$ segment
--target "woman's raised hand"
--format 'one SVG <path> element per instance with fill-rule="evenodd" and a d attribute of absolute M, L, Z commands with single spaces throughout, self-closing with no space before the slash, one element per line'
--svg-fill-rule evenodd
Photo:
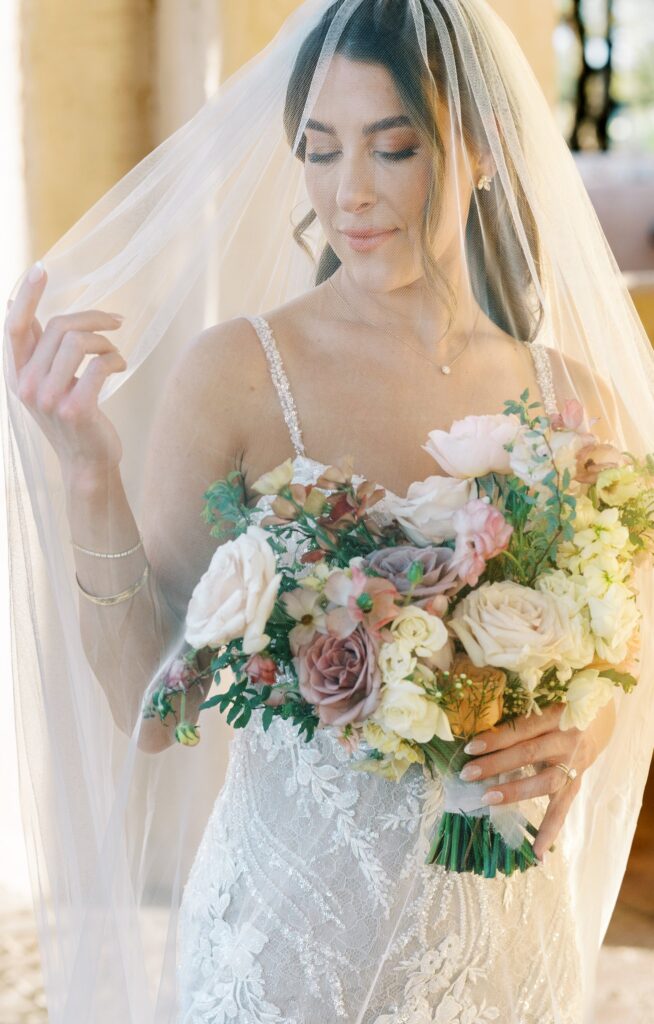
<path fill-rule="evenodd" d="M 17 373 L 15 390 L 20 400 L 30 411 L 57 453 L 63 469 L 69 473 L 90 474 L 103 473 L 119 465 L 122 455 L 122 446 L 118 433 L 109 419 L 98 407 L 98 394 L 108 374 L 124 371 L 127 364 L 115 345 L 99 331 L 117 330 L 123 320 L 117 315 L 98 310 L 86 310 L 52 317 L 43 329 L 35 315 L 47 282 L 47 273 L 41 264 L 35 264 L 21 284 L 14 301 L 9 300 L 5 323 L 5 338 L 12 346 Z M 86 355 L 95 354 L 78 378 L 75 374 Z"/>

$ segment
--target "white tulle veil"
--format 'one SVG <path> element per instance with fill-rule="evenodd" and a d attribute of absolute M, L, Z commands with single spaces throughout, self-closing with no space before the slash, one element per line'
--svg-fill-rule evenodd
<path fill-rule="evenodd" d="M 225 83 L 193 117 L 112 188 L 43 257 L 49 280 L 38 312 L 42 325 L 55 315 L 91 308 L 120 312 L 126 321 L 112 337 L 127 360 L 127 370 L 109 376 L 99 398 L 123 440 L 122 480 L 137 523 L 145 523 L 143 483 L 150 466 L 147 444 L 175 364 L 189 341 L 214 324 L 275 309 L 324 281 L 341 264 L 307 195 L 305 127 L 336 54 L 375 62 L 375 47 L 386 47 L 388 67 L 396 65 L 408 109 L 419 94 L 444 101 L 440 138 L 425 118 L 421 137 L 433 145 L 435 176 L 425 223 L 437 241 L 445 224 L 450 245 L 465 257 L 475 299 L 496 328 L 521 342 L 540 340 L 554 350 L 562 391 L 589 397 L 606 430 L 623 447 L 639 454 L 654 448 L 654 356 L 576 170 L 534 76 L 510 31 L 483 0 L 304 0 L 267 47 Z M 141 747 L 143 719 L 125 714 L 106 698 L 112 680 L 98 678 L 81 638 L 74 556 L 58 457 L 15 392 L 16 368 L 5 338 L 3 414 L 11 561 L 12 640 L 22 802 L 50 1016 L 53 1024 L 175 1021 L 176 923 L 181 891 L 222 779 L 230 734 L 214 708 L 201 713 L 198 746 L 174 745 L 155 755 Z M 587 772 L 560 837 L 568 856 L 587 1004 L 591 1003 L 596 956 L 617 898 L 642 799 L 654 732 L 653 630 L 645 628 L 640 685 L 619 703 L 616 729 L 607 748 Z M 197 482 L 197 493 L 169 494 L 162 464 L 162 500 L 180 506 L 180 561 L 200 574 L 210 552 L 208 529 L 199 516 L 203 492 L 214 478 Z M 130 601 L 113 610 L 101 643 L 118 654 L 130 627 Z M 182 644 L 183 621 L 174 635 L 161 629 L 153 612 L 152 625 L 162 666 Z M 641 606 L 647 624 L 654 614 L 649 570 L 642 571 Z M 436 288 L 447 294 L 447 276 L 437 260 L 426 268 Z M 478 187 L 473 152 L 485 158 L 491 187 Z M 397 920 L 377 921 L 380 958 Z M 178 420 L 202 417 L 202 408 L 179 407 Z M 453 193 L 438 188 L 448 161 Z M 348 1020 L 364 1020 L 364 1005 L 350 1007 Z M 139 677 L 142 695 L 157 677 Z M 226 455 L 216 437 L 216 466 Z M 336 227 L 356 219 L 350 210 Z M 320 820 L 311 842 L 320 844 Z M 378 386 L 403 388 L 397 379 Z M 371 981 L 380 963 L 370 962 Z"/>

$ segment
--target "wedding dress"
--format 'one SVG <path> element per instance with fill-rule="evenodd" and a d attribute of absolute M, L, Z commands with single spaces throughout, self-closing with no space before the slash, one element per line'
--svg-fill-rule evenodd
<path fill-rule="evenodd" d="M 320 730 L 308 745 L 292 725 L 276 717 L 266 733 L 256 712 L 247 729 L 234 731 L 226 779 L 212 811 L 185 888 L 181 906 L 178 972 L 179 1024 L 331 1024 L 339 1019 L 352 1024 L 574 1024 L 580 1021 L 579 966 L 567 864 L 559 845 L 545 866 L 490 879 L 424 864 L 432 824 L 442 799 L 442 784 L 419 765 L 412 765 L 398 783 L 351 769 L 350 756 L 329 731 Z M 295 452 L 295 480 L 312 483 L 326 467 L 305 454 L 295 403 L 271 328 L 262 316 L 251 318 L 264 347 Z M 532 349 L 543 399 L 552 413 L 553 390 L 546 348 Z M 548 798 L 523 801 L 524 812 L 535 825 L 542 819 Z M 389 942 L 382 931 L 383 948 L 379 948 L 377 920 L 398 920 Z M 388 515 L 383 500 L 371 512 L 382 526 Z M 263 495 L 256 507 L 265 515 L 273 498 Z M 312 841 L 312 822 L 322 821 L 318 842 Z"/>

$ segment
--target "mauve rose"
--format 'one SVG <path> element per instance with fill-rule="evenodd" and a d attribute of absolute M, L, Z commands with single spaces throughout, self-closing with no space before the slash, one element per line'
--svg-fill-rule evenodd
<path fill-rule="evenodd" d="M 452 567 L 453 553 L 449 548 L 437 547 L 424 548 L 411 545 L 380 548 L 365 557 L 365 564 L 393 583 L 398 591 L 403 594 L 409 592 L 410 584 L 407 574 L 412 563 L 417 561 L 421 564 L 424 575 L 413 591 L 411 602 L 423 608 L 439 595 L 452 596 L 461 586 L 461 582 L 458 578 L 456 569 Z"/>
<path fill-rule="evenodd" d="M 376 709 L 380 700 L 381 676 L 378 665 L 379 641 L 365 629 L 358 627 L 343 638 L 327 634 L 317 634 L 309 645 L 302 647 L 294 660 L 298 675 L 300 693 L 308 702 L 317 707 L 320 720 L 325 725 L 343 726 L 349 723 L 366 720 Z"/>

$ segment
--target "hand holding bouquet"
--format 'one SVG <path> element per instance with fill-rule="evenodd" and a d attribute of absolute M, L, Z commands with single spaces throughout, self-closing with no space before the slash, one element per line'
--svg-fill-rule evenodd
<path fill-rule="evenodd" d="M 308 742 L 317 729 L 330 729 L 353 756 L 352 767 L 396 780 L 415 762 L 443 781 L 445 800 L 427 859 L 453 870 L 495 875 L 525 869 L 536 861 L 531 840 L 537 831 L 515 807 L 492 807 L 482 801 L 479 783 L 464 782 L 459 774 L 469 759 L 465 746 L 480 732 L 561 706 L 559 728 L 584 730 L 619 687 L 628 693 L 636 684 L 639 623 L 634 576 L 637 563 L 650 555 L 654 517 L 654 459 L 638 460 L 599 440 L 585 427 L 582 407 L 572 400 L 556 418 L 542 416 L 526 392 L 497 416 L 472 416 L 455 423 L 449 432 L 433 430 L 424 447 L 447 474 L 412 483 L 403 499 L 366 480 L 355 483 L 349 458 L 326 469 L 313 485 L 294 482 L 291 459 L 261 477 L 253 487 L 269 504 L 269 514 L 246 507 L 242 475 L 236 471 L 207 490 L 204 517 L 222 543 L 195 589 L 186 616 L 187 663 L 209 651 L 209 667 L 197 672 L 198 681 L 231 667 L 235 680 L 228 690 L 211 697 L 201 707 L 218 705 L 235 727 L 246 727 L 255 709 L 261 709 L 264 730 L 277 715 L 293 723 Z M 169 712 L 170 679 L 151 699 L 162 720 Z M 182 744 L 198 742 L 198 727 L 182 722 L 175 733 Z M 386 514 L 380 524 L 375 508 L 383 498 Z"/>

